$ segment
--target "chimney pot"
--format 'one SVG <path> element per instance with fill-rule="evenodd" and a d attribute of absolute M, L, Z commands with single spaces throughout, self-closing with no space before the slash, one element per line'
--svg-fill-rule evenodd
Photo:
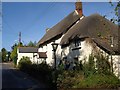
<path fill-rule="evenodd" d="M 79 1 L 75 3 L 76 10 L 80 16 L 83 16 L 82 7 L 82 2 Z"/>

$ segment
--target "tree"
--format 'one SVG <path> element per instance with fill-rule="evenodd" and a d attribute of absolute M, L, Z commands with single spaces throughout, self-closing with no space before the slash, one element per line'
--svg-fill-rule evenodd
<path fill-rule="evenodd" d="M 10 57 L 14 63 L 15 66 L 17 63 L 17 48 L 24 45 L 21 43 L 16 44 L 16 43 L 11 47 L 12 49 L 12 51 Z"/>
<path fill-rule="evenodd" d="M 30 41 L 27 46 L 31 47 L 35 47 L 36 46 L 36 42 L 32 43 L 34 42 Z"/>
<path fill-rule="evenodd" d="M 10 48 L 13 50 L 14 50 L 14 48 L 18 45 L 16 43 Z"/>
<path fill-rule="evenodd" d="M 2 62 L 6 61 L 7 50 L 4 48 L 1 49 L 2 55 Z"/>
<path fill-rule="evenodd" d="M 23 43 L 21 42 L 19 43 L 18 43 L 17 47 L 18 45 L 18 47 L 23 46 Z"/>
<path fill-rule="evenodd" d="M 14 65 L 18 64 L 17 63 L 17 47 L 16 45 L 11 53 L 10 57 L 12 60 L 13 62 L 14 60 Z"/>
<path fill-rule="evenodd" d="M 9 62 L 10 58 L 11 52 L 6 53 L 8 54 L 8 58 L 7 58 Z"/>
<path fill-rule="evenodd" d="M 120 2 L 118 2 L 116 6 L 111 2 L 109 2 L 112 7 L 114 7 L 114 12 L 111 13 L 114 13 L 117 18 L 113 18 L 115 17 L 111 18 L 111 20 L 114 24 L 115 23 L 120 23 L 120 19 L 119 15 L 120 9 Z"/>

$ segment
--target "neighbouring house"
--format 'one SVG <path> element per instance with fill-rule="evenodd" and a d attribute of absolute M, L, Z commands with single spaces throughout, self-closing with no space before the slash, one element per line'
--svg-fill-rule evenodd
<path fill-rule="evenodd" d="M 17 66 L 20 60 L 23 56 L 25 57 L 29 57 L 32 63 L 34 63 L 38 64 L 44 61 L 46 61 L 47 56 L 46 53 L 42 52 L 39 52 L 38 54 L 38 48 L 34 47 L 18 47 L 17 52 L 18 57 L 17 62 Z"/>
<path fill-rule="evenodd" d="M 84 16 L 82 12 L 82 4 L 81 2 L 77 2 L 76 5 L 76 10 L 71 13 L 58 23 L 54 26 L 51 28 L 46 30 L 46 33 L 43 37 L 38 43 L 37 45 L 39 48 L 38 52 L 46 52 L 47 56 L 48 56 L 46 60 L 47 63 L 51 65 L 52 65 L 54 64 L 53 51 L 52 52 L 53 49 L 51 44 L 54 42 L 56 43 L 60 43 L 62 38 L 68 30 L 78 23 Z M 56 63 L 59 63 L 59 61 L 61 58 L 61 54 L 62 50 L 60 45 L 59 45 L 56 52 L 57 54 L 57 60 L 58 62 Z"/>
<path fill-rule="evenodd" d="M 59 44 L 57 49 L 56 52 L 57 58 L 56 56 L 57 64 L 58 64 L 60 60 L 66 60 L 74 63 L 75 60 L 78 60 L 84 62 L 88 60 L 90 54 L 97 54 L 98 52 L 102 53 L 106 56 L 109 56 L 109 59 L 110 63 L 112 59 L 113 63 L 113 67 L 115 75 L 118 76 L 120 75 L 120 48 L 118 48 L 119 44 L 119 40 L 118 31 L 119 27 L 115 24 L 110 21 L 104 17 L 98 14 L 95 14 L 85 17 L 82 12 L 82 4 L 81 2 L 77 2 L 75 3 L 76 7 L 76 10 L 71 13 L 57 24 L 51 28 L 47 30 L 46 29 L 46 33 L 43 37 L 38 43 L 37 46 L 39 47 L 38 52 L 46 52 L 47 56 L 46 61 L 48 64 L 53 65 L 54 63 L 52 44 L 54 42 Z"/>

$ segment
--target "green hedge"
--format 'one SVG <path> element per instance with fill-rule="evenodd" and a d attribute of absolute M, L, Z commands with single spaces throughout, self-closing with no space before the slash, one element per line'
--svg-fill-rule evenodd
<path fill-rule="evenodd" d="M 108 61 L 108 57 L 103 56 L 102 54 L 98 54 L 94 56 L 92 53 L 89 57 L 88 62 L 82 64 L 82 65 L 78 65 L 78 66 L 77 70 L 73 71 L 75 70 L 65 70 L 67 71 L 63 70 L 63 72 L 61 71 L 62 72 L 58 74 L 57 83 L 58 88 L 118 88 L 116 87 L 120 86 L 120 80 L 112 73 L 110 69 L 111 67 L 109 62 Z M 82 66 L 82 69 L 78 69 L 81 67 L 79 66 Z M 96 63 L 95 61 L 96 58 Z"/>
<path fill-rule="evenodd" d="M 23 56 L 20 60 L 18 64 L 18 68 L 23 71 L 28 72 L 26 71 L 30 69 L 29 68 L 32 63 L 33 62 L 31 62 L 29 57 L 25 57 Z"/>
<path fill-rule="evenodd" d="M 94 73 L 96 74 L 91 74 L 87 77 L 85 76 L 83 72 L 79 71 L 81 72 L 77 71 L 64 71 L 63 73 L 58 75 L 57 82 L 58 89 L 59 88 L 111 88 L 109 89 L 114 88 L 118 88 L 116 87 L 120 86 L 120 80 L 114 75 L 113 74 L 107 75 L 100 73 L 102 74 L 98 74 Z"/>
<path fill-rule="evenodd" d="M 32 63 L 28 57 L 23 57 L 20 61 L 18 67 L 20 70 L 24 72 L 29 74 L 31 76 L 37 79 L 38 80 L 39 80 L 45 83 L 50 87 L 53 87 L 54 83 L 53 82 L 53 78 L 52 73 L 53 69 L 47 64 L 43 62 L 44 63 L 38 64 L 32 64 Z"/>
<path fill-rule="evenodd" d="M 83 79 L 83 80 L 80 81 L 80 78 L 76 79 L 76 83 L 77 81 L 78 83 L 71 87 L 76 88 L 118 88 L 116 87 L 120 86 L 120 81 L 116 76 L 112 75 L 98 74 L 94 74 L 89 76 L 88 77 Z"/>

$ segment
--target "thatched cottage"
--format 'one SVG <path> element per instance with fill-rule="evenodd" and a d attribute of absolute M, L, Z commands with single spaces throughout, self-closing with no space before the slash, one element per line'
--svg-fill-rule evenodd
<path fill-rule="evenodd" d="M 39 48 L 38 52 L 46 52 L 46 53 L 48 57 L 46 60 L 48 62 L 46 63 L 53 64 L 53 60 L 54 60 L 53 56 L 52 45 L 51 45 L 53 42 L 61 44 L 60 43 L 62 38 L 67 32 L 67 31 L 75 25 L 84 17 L 82 13 L 82 8 L 81 4 L 82 6 L 81 2 L 77 3 L 76 4 L 76 10 L 71 13 L 58 23 L 54 26 L 48 30 L 47 30 L 45 35 L 43 37 L 38 43 L 37 46 L 39 46 Z M 57 60 L 58 62 L 61 58 L 61 54 L 62 50 L 60 44 L 57 49 L 57 52 L 56 50 L 58 57 L 57 55 Z"/>
<path fill-rule="evenodd" d="M 74 60 L 78 60 L 83 62 L 88 60 L 90 54 L 93 53 L 93 54 L 102 53 L 106 56 L 109 56 L 109 61 L 111 62 L 112 60 L 114 72 L 117 76 L 120 74 L 120 49 L 118 48 L 119 44 L 119 40 L 118 31 L 119 27 L 115 24 L 110 21 L 104 17 L 98 14 L 94 14 L 87 17 L 84 16 L 82 12 L 82 3 L 80 2 L 76 2 L 76 10 L 71 13 L 57 24 L 48 30 L 41 40 L 38 43 L 39 48 L 38 52 L 46 52 L 47 56 L 46 62 L 52 65 L 54 62 L 52 47 L 51 43 L 52 44 L 53 42 L 58 43 L 59 43 L 56 53 L 57 57 L 57 64 L 58 64 L 60 60 L 67 60 L 74 63 Z"/>

